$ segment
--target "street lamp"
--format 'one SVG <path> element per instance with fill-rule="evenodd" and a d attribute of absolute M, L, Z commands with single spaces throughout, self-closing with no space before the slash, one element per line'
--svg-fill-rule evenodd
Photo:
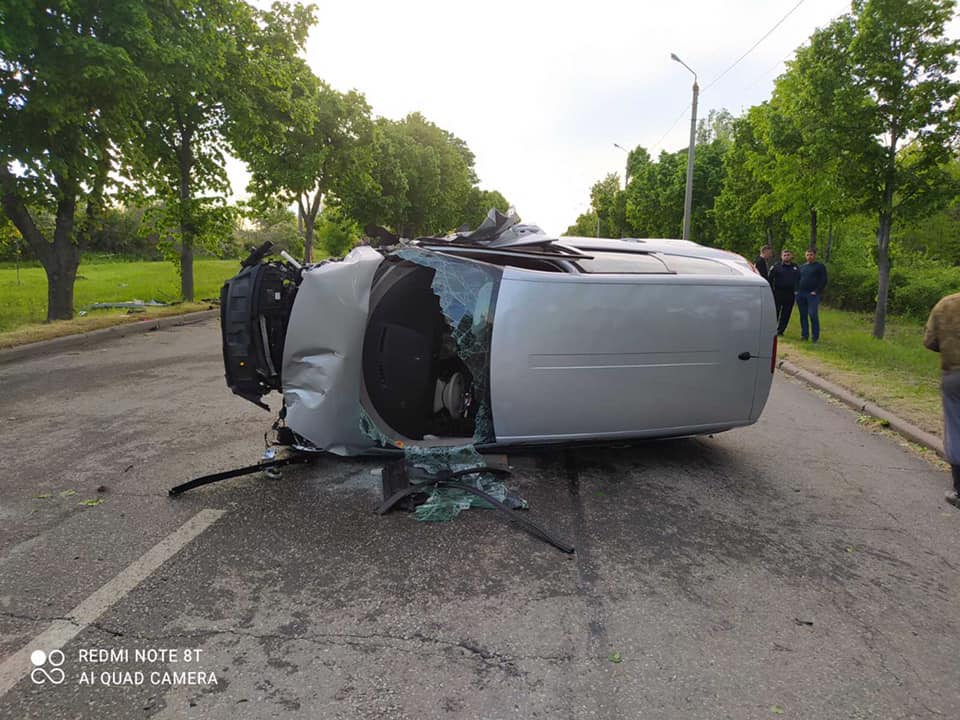
<path fill-rule="evenodd" d="M 616 143 L 613 143 L 613 146 L 627 153 L 627 159 L 625 168 L 624 183 L 624 190 L 627 190 L 628 182 L 630 166 L 629 165 L 630 155 L 629 151 L 625 148 Z"/>
<path fill-rule="evenodd" d="M 690 240 L 690 232 L 692 205 L 693 175 L 695 155 L 696 123 L 698 92 L 697 74 L 675 54 L 671 53 L 671 59 L 682 65 L 694 76 L 692 91 L 692 104 L 690 134 L 684 206 L 683 239 Z"/>

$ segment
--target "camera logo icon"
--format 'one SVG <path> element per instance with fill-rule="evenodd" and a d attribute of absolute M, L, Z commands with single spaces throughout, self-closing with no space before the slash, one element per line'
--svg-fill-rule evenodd
<path fill-rule="evenodd" d="M 42 650 L 36 650 L 31 653 L 31 661 L 34 667 L 30 674 L 33 684 L 42 685 L 48 682 L 53 685 L 62 684 L 65 680 L 65 673 L 61 668 L 65 660 L 64 652 L 56 648 L 48 653 Z"/>

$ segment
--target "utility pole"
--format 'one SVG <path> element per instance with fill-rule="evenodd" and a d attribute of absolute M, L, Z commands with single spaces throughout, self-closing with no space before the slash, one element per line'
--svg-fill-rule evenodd
<path fill-rule="evenodd" d="M 671 59 L 683 65 L 694 77 L 692 89 L 692 103 L 690 131 L 684 207 L 683 232 L 683 239 L 687 240 L 691 239 L 691 225 L 693 178 L 695 154 L 697 106 L 699 89 L 696 72 L 688 66 L 675 54 L 671 52 Z"/>

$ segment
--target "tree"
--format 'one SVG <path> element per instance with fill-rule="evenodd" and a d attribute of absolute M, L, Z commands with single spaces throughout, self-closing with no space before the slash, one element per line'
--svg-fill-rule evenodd
<path fill-rule="evenodd" d="M 897 219 L 908 219 L 945 203 L 951 195 L 951 182 L 944 168 L 957 140 L 959 83 L 952 78 L 960 42 L 944 38 L 945 23 L 953 16 L 955 0 L 854 0 L 852 14 L 815 33 L 808 48 L 800 50 L 797 63 L 791 69 L 809 89 L 802 98 L 802 115 L 817 121 L 811 126 L 818 149 L 839 155 L 837 183 L 846 195 L 877 218 L 876 257 L 879 275 L 877 303 L 874 316 L 873 337 L 883 338 L 890 283 L 890 233 Z"/>
<path fill-rule="evenodd" d="M 709 140 L 697 148 L 694 169 L 694 180 L 691 217 L 692 236 L 698 243 L 714 247 L 718 241 L 717 229 L 715 219 L 715 199 L 722 191 L 726 170 L 724 159 L 730 148 L 729 138 L 724 135 L 712 135 Z"/>
<path fill-rule="evenodd" d="M 96 0 L 78 0 L 40 3 L 33 0 L 7 0 L 0 9 L 0 154 L 0 189 L 4 210 L 45 269 L 48 282 L 47 321 L 73 317 L 73 290 L 80 259 L 80 243 L 102 204 L 116 145 L 135 133 L 139 118 L 138 100 L 147 80 L 137 62 L 152 42 L 146 4 L 133 0 L 104 3 Z M 36 221 L 38 208 L 55 214 L 54 232 L 44 232 Z M 78 219 L 81 196 L 86 196 L 86 212 Z"/>
<path fill-rule="evenodd" d="M 725 172 L 721 190 L 715 201 L 715 216 L 717 227 L 717 242 L 719 246 L 751 258 L 762 244 L 771 244 L 778 252 L 787 238 L 787 227 L 782 218 L 782 213 L 775 203 L 770 177 L 771 153 L 762 139 L 766 113 L 772 112 L 768 102 L 752 107 L 742 116 L 734 121 L 732 131 L 732 145 L 724 158 Z"/>
<path fill-rule="evenodd" d="M 622 194 L 619 177 L 611 172 L 602 180 L 595 183 L 591 188 L 591 203 L 595 216 L 599 216 L 599 222 L 596 233 L 599 237 L 618 238 L 624 234 L 624 229 L 618 211 L 622 204 L 620 198 Z"/>
<path fill-rule="evenodd" d="M 336 207 L 326 207 L 318 218 L 317 227 L 317 240 L 327 256 L 336 257 L 342 257 L 359 241 L 362 233 L 359 224 L 355 221 L 345 216 L 342 210 Z"/>
<path fill-rule="evenodd" d="M 626 193 L 626 222 L 629 227 L 629 234 L 639 237 L 679 237 L 682 227 L 686 164 L 686 150 L 675 153 L 662 151 L 656 162 L 650 162 L 645 150 L 643 155 L 648 161 L 639 163 L 635 154 L 631 177 Z"/>
<path fill-rule="evenodd" d="M 114 204 L 104 208 L 98 218 L 95 226 L 90 229 L 85 249 L 91 251 L 153 260 L 157 259 L 156 237 L 143 233 L 142 229 L 146 208 L 142 206 L 132 205 Z"/>
<path fill-rule="evenodd" d="M 370 157 L 371 163 L 368 175 L 340 190 L 339 200 L 346 213 L 364 226 L 369 224 L 391 228 L 399 233 L 409 202 L 407 196 L 409 182 L 404 171 L 404 137 L 395 123 L 385 118 L 377 118 L 373 124 L 371 135 Z"/>
<path fill-rule="evenodd" d="M 483 200 L 474 169 L 475 158 L 464 141 L 428 120 L 420 113 L 412 113 L 399 122 L 381 118 L 375 123 L 370 150 L 371 164 L 366 185 L 361 182 L 347 183 L 348 187 L 338 190 L 336 202 L 344 207 L 345 211 L 362 225 L 375 224 L 390 227 L 398 234 L 408 237 L 446 232 L 466 224 L 475 224 L 478 200 Z M 486 198 L 496 206 L 504 198 L 497 193 Z"/>
<path fill-rule="evenodd" d="M 235 145 L 241 158 L 247 162 L 251 172 L 250 191 L 262 201 L 296 202 L 299 220 L 303 229 L 305 261 L 312 262 L 315 224 L 328 193 L 355 186 L 365 186 L 369 175 L 371 131 L 370 110 L 363 96 L 353 91 L 341 94 L 313 76 L 306 64 L 298 61 L 287 68 L 290 91 L 289 100 L 280 106 L 275 114 L 264 113 L 258 118 L 250 118 L 236 135 Z"/>
<path fill-rule="evenodd" d="M 142 135 L 125 147 L 126 174 L 135 180 L 139 195 L 161 201 L 153 205 L 158 213 L 151 217 L 154 227 L 173 242 L 166 243 L 179 259 L 182 298 L 194 299 L 193 260 L 196 245 L 217 237 L 234 219 L 224 197 L 229 188 L 224 159 L 229 148 L 227 130 L 235 115 L 252 116 L 251 106 L 270 95 L 257 90 L 284 82 L 284 76 L 265 78 L 264 71 L 277 67 L 276 58 L 294 58 L 303 45 L 313 12 L 297 4 L 287 7 L 276 5 L 271 12 L 259 12 L 242 0 L 181 0 L 177 3 L 161 3 L 151 16 L 154 40 L 145 64 L 150 81 L 142 102 L 144 119 Z"/>
<path fill-rule="evenodd" d="M 463 210 L 469 193 L 477 181 L 473 166 L 475 159 L 473 154 L 461 139 L 431 122 L 419 113 L 412 113 L 394 126 L 400 136 L 399 141 L 401 164 L 407 183 L 407 204 L 400 229 L 401 234 L 411 237 L 439 233 L 454 229 L 464 223 Z"/>
<path fill-rule="evenodd" d="M 767 149 L 769 160 L 767 171 L 772 190 L 772 202 L 795 228 L 809 228 L 808 247 L 817 250 L 819 222 L 824 217 L 830 221 L 856 210 L 840 179 L 844 161 L 842 148 L 838 151 L 836 135 L 821 115 L 824 105 L 845 106 L 843 112 L 849 122 L 855 122 L 860 110 L 852 84 L 847 48 L 852 38 L 852 24 L 841 20 L 813 35 L 808 46 L 798 49 L 786 72 L 778 80 L 767 112 L 760 116 L 759 132 Z"/>
<path fill-rule="evenodd" d="M 728 147 L 734 142 L 735 119 L 727 109 L 722 108 L 718 110 L 712 108 L 706 117 L 699 120 L 696 133 L 696 145 L 703 145 L 718 140 Z"/>
<path fill-rule="evenodd" d="M 948 168 L 953 187 L 957 188 L 957 192 L 946 207 L 934 213 L 928 213 L 904 225 L 894 239 L 900 243 L 905 252 L 917 254 L 949 266 L 960 266 L 960 159 L 954 159 L 949 163 Z"/>
<path fill-rule="evenodd" d="M 20 272 L 20 264 L 24 254 L 24 246 L 22 236 L 11 221 L 7 218 L 5 214 L 0 213 L 0 260 L 13 260 L 16 264 L 16 269 L 17 285 L 21 285 Z"/>
<path fill-rule="evenodd" d="M 297 217 L 289 208 L 278 202 L 271 205 L 260 203 L 241 204 L 242 220 L 237 229 L 237 238 L 245 251 L 268 240 L 274 244 L 276 251 L 285 250 L 296 258 L 303 258 L 303 241 L 298 229 Z"/>
<path fill-rule="evenodd" d="M 573 225 L 569 226 L 564 234 L 568 236 L 583 237 L 592 237 L 597 235 L 598 217 L 594 210 L 589 210 L 579 215 Z"/>

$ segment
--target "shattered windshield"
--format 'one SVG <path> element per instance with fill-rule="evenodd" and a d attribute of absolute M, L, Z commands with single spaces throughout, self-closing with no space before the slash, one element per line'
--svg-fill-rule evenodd
<path fill-rule="evenodd" d="M 371 297 L 370 318 L 364 344 L 364 381 L 373 409 L 363 427 L 367 436 L 382 444 L 385 435 L 401 435 L 401 439 L 426 440 L 449 437 L 481 443 L 495 440 L 489 397 L 489 368 L 494 312 L 502 270 L 497 267 L 409 246 L 391 253 L 375 280 Z"/>

